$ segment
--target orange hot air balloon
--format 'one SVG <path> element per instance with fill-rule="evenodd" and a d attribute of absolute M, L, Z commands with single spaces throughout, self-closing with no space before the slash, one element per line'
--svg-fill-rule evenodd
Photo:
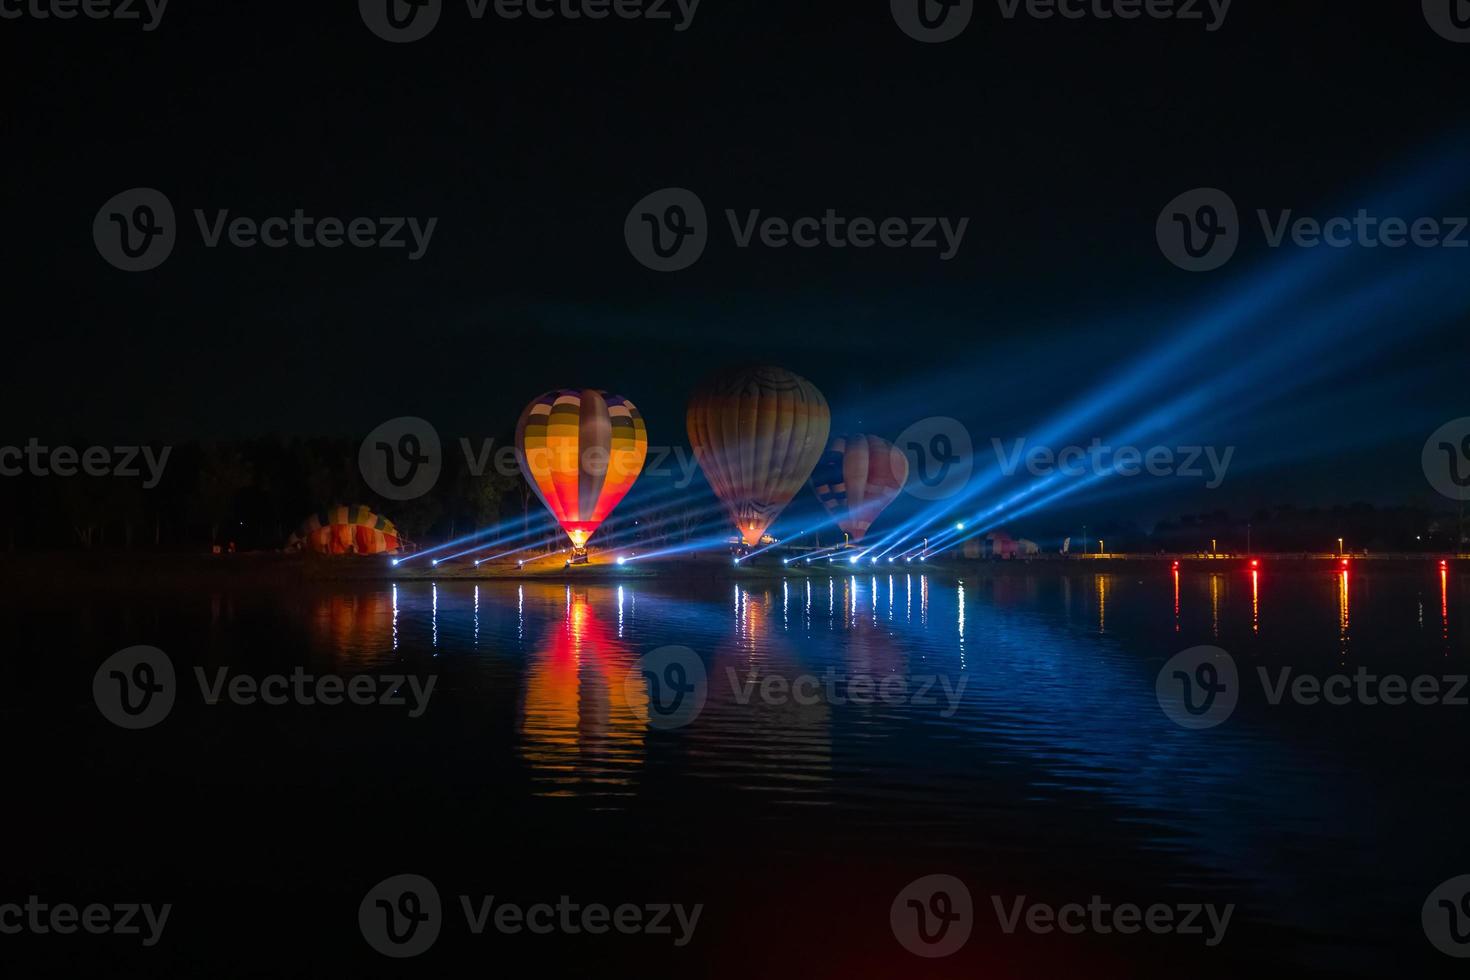
<path fill-rule="evenodd" d="M 370 508 L 360 505 L 336 505 L 309 516 L 287 542 L 287 551 L 305 550 L 332 556 L 355 554 L 364 555 L 395 554 L 401 551 L 404 543 L 395 525 L 389 520 L 374 513 Z"/>
<path fill-rule="evenodd" d="M 642 470 L 647 452 L 646 425 L 636 408 L 626 399 L 600 391 L 563 389 L 547 392 L 531 402 L 523 412 L 517 425 L 516 442 L 518 461 L 526 480 L 571 539 L 576 559 L 585 560 L 587 541 L 627 493 Z"/>
<path fill-rule="evenodd" d="M 747 547 L 757 545 L 767 529 L 808 479 L 825 447 L 830 429 L 830 410 L 822 393 L 807 380 L 779 367 L 753 367 L 724 372 L 706 381 L 691 398 L 686 419 L 689 438 L 700 466 L 711 487 L 728 511 Z"/>
<path fill-rule="evenodd" d="M 819 462 L 811 480 L 814 491 L 828 512 L 853 542 L 861 541 L 874 521 L 899 494 L 907 481 L 910 466 L 907 457 L 892 444 L 876 436 L 861 434 L 836 438 Z"/>

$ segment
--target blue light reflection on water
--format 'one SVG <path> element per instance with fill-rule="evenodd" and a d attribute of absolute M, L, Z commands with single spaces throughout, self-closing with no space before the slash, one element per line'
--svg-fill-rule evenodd
<path fill-rule="evenodd" d="M 910 833 L 917 821 L 948 841 L 976 826 L 995 836 L 1013 832 L 1025 847 L 1057 846 L 1009 829 L 1031 807 L 1088 806 L 1173 863 L 1178 882 L 1232 880 L 1263 903 L 1293 908 L 1305 928 L 1326 928 L 1299 891 L 1382 873 L 1374 822 L 1385 781 L 1404 782 L 1396 759 L 1359 750 L 1394 734 L 1400 720 L 1378 714 L 1359 735 L 1321 716 L 1265 707 L 1247 694 L 1236 716 L 1218 729 L 1198 733 L 1175 726 L 1158 708 L 1153 684 L 1164 659 L 1190 646 L 1215 643 L 1232 651 L 1244 676 L 1261 666 L 1291 664 L 1321 672 L 1366 664 L 1465 657 L 1455 628 L 1464 591 L 1440 573 L 1407 583 L 1334 570 L 1290 578 L 1254 571 L 970 577 L 930 574 L 783 579 L 675 591 L 634 581 L 604 585 L 457 583 L 394 586 L 392 631 L 381 650 L 425 645 L 492 686 L 519 685 L 521 756 L 545 795 L 596 799 L 601 806 L 637 808 L 639 789 L 657 767 L 679 766 L 681 777 L 721 782 L 776 806 L 822 806 L 863 826 Z M 704 662 L 711 682 L 708 706 L 687 730 L 650 732 L 646 709 L 624 689 L 638 656 L 670 643 L 692 648 Z M 739 693 L 753 679 L 829 673 L 849 677 L 943 679 L 961 694 L 953 705 L 931 684 L 928 703 L 769 704 Z M 1317 880 L 1309 886 L 1281 853 L 1286 845 L 1314 856 Z M 685 747 L 673 764 L 657 748 L 670 743 Z M 1419 789 L 1427 805 L 1435 793 L 1434 771 Z M 1019 791 L 998 780 L 997 772 L 1022 781 Z"/>

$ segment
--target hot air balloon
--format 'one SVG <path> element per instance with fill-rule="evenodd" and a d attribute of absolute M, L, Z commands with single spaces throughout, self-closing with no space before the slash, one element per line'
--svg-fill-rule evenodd
<path fill-rule="evenodd" d="M 305 550 L 328 555 L 360 554 L 369 555 L 398 553 L 404 545 L 395 524 L 365 506 L 333 506 L 308 517 L 288 541 L 286 550 Z"/>
<path fill-rule="evenodd" d="M 689 438 L 704 476 L 729 513 L 746 545 L 753 547 L 810 476 L 825 447 L 830 428 L 830 408 L 820 391 L 807 380 L 779 367 L 753 367 L 724 372 L 708 380 L 692 396 L 686 417 Z"/>
<path fill-rule="evenodd" d="M 871 525 L 901 491 L 907 480 L 909 469 L 908 458 L 892 444 L 876 436 L 860 434 L 836 438 L 818 463 L 811 482 L 818 498 L 852 542 L 861 541 Z"/>
<path fill-rule="evenodd" d="M 627 493 L 642 470 L 647 452 L 646 426 L 635 406 L 624 398 L 601 391 L 561 389 L 545 393 L 531 402 L 521 414 L 516 433 L 517 458 L 525 478 L 573 543 L 573 562 L 585 563 L 587 541 Z"/>

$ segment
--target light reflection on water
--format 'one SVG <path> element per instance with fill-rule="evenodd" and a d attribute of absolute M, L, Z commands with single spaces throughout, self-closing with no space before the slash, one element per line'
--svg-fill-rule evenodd
<path fill-rule="evenodd" d="M 577 776 L 576 757 L 564 751 L 586 741 L 599 767 L 594 783 L 622 765 L 636 770 L 641 758 L 629 724 L 647 709 L 622 703 L 622 677 L 640 653 L 668 642 L 691 646 L 715 668 L 723 657 L 740 657 L 742 670 L 793 662 L 805 670 L 868 671 L 867 661 L 881 661 L 901 676 L 914 663 L 957 674 L 979 668 L 983 679 L 953 718 L 937 720 L 908 705 L 901 712 L 851 712 L 853 723 L 900 735 L 904 724 L 941 725 L 980 739 L 995 735 L 1008 746 L 1049 758 L 1057 751 L 1076 753 L 1067 764 L 1109 773 L 1101 787 L 1128 797 L 1151 797 L 1127 757 L 1144 734 L 1167 743 L 1177 737 L 1151 703 L 1150 656 L 1162 656 L 1190 644 L 1181 638 L 1206 611 L 1209 641 L 1271 641 L 1261 623 L 1271 604 L 1271 583 L 1253 568 L 1244 607 L 1236 607 L 1230 575 L 1213 571 L 1185 586 L 1177 569 L 1155 589 L 1113 574 L 1093 575 L 1091 640 L 1072 631 L 1076 598 L 1069 579 L 984 582 L 978 594 L 973 583 L 928 575 L 848 576 L 827 578 L 827 609 L 816 609 L 813 579 L 730 586 L 728 613 L 721 618 L 704 598 L 668 595 L 638 582 L 611 585 L 465 584 L 395 585 L 388 592 L 334 594 L 319 598 L 312 614 L 314 640 L 348 662 L 370 661 L 379 630 L 383 657 L 413 643 L 426 613 L 428 645 L 435 654 L 508 649 L 525 659 L 518 682 L 525 690 L 527 760 L 556 779 Z M 1352 636 L 1353 606 L 1350 572 L 1335 573 L 1337 650 L 1345 657 Z M 1448 573 L 1438 569 L 1439 639 L 1448 653 L 1450 608 Z M 1308 612 L 1297 589 L 1279 616 L 1305 624 Z M 1159 593 L 1161 618 L 1148 617 L 1144 591 Z M 1122 637 L 1110 617 L 1119 601 L 1125 621 Z M 948 628 L 932 629 L 930 611 L 937 605 Z M 792 588 L 801 590 L 797 615 L 792 616 Z M 635 617 L 641 599 L 648 615 Z"/>
<path fill-rule="evenodd" d="M 775 808 L 824 806 L 866 832 L 948 840 L 977 834 L 1024 854 L 1054 847 L 1031 823 L 1037 803 L 1068 809 L 1084 801 L 1202 879 L 1243 881 L 1260 897 L 1293 904 L 1301 871 L 1281 856 L 1281 841 L 1292 840 L 1304 864 L 1329 860 L 1335 877 L 1411 874 L 1379 866 L 1375 821 L 1380 795 L 1423 806 L 1422 841 L 1401 841 L 1400 852 L 1433 846 L 1436 820 L 1453 821 L 1437 794 L 1456 794 L 1462 773 L 1446 767 L 1405 765 L 1404 750 L 1437 715 L 1269 709 L 1247 695 L 1232 721 L 1205 734 L 1177 728 L 1157 707 L 1153 682 L 1164 659 L 1192 645 L 1218 644 L 1235 656 L 1243 677 L 1285 664 L 1323 674 L 1352 665 L 1445 671 L 1444 658 L 1467 659 L 1461 629 L 1466 585 L 1439 568 L 1402 575 L 1339 569 L 1288 573 L 1268 568 L 1190 574 L 1167 569 L 1081 575 L 852 575 L 671 588 L 632 580 L 620 584 L 444 583 L 318 595 L 309 616 L 314 645 L 352 664 L 385 666 L 414 651 L 437 657 L 466 691 L 515 692 L 515 749 L 538 795 L 583 800 L 596 807 L 637 810 L 651 787 L 704 782 Z M 767 702 L 748 693 L 761 677 L 827 673 L 848 677 L 943 677 L 966 686 L 956 705 Z M 707 707 L 687 728 L 667 732 L 650 728 L 646 693 L 626 681 L 640 655 L 669 644 L 691 647 L 706 665 L 710 685 Z"/>
<path fill-rule="evenodd" d="M 572 795 L 588 787 L 604 793 L 624 791 L 642 758 L 647 706 L 627 700 L 623 681 L 637 657 L 621 642 L 622 618 L 616 636 L 586 591 L 567 588 L 561 596 L 545 596 L 544 604 L 565 608 L 565 619 L 547 626 L 526 668 L 519 726 L 522 756 L 538 776 L 538 786 L 551 795 Z M 621 618 L 623 590 L 619 587 L 615 601 Z"/>

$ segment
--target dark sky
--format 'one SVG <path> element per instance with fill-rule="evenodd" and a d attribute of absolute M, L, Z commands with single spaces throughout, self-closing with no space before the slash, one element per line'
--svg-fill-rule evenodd
<path fill-rule="evenodd" d="M 917 44 L 898 29 L 885 2 L 818 4 L 705 0 L 685 33 L 667 23 L 476 20 L 450 0 L 434 33 L 416 44 L 390 45 L 368 32 L 354 3 L 175 2 L 152 33 L 122 22 L 0 20 L 9 77 L 3 161 L 9 344 L 5 437 L 166 440 L 279 432 L 357 436 L 393 415 L 423 415 L 445 432 L 507 433 L 523 403 L 550 386 L 596 386 L 621 392 L 643 408 L 653 441 L 683 443 L 683 400 L 700 377 L 729 360 L 773 361 L 806 374 L 828 394 L 840 427 L 902 428 L 908 416 L 963 411 L 979 442 L 1018 435 L 1174 337 L 1185 314 L 1251 289 L 1251 271 L 1289 262 L 1250 235 L 1229 268 L 1203 276 L 1174 269 L 1154 244 L 1154 222 L 1167 200 L 1195 186 L 1224 187 L 1240 205 L 1331 215 L 1367 202 L 1461 135 L 1470 49 L 1431 32 L 1417 3 L 1237 0 L 1220 31 L 1178 21 L 1004 20 L 995 2 L 981 2 L 966 34 L 945 44 Z M 1447 302 L 1442 321 L 1376 328 L 1396 338 L 1373 358 L 1273 401 L 1238 431 L 1331 427 L 1320 447 L 1264 439 L 1254 445 L 1266 485 L 1245 480 L 1237 493 L 1427 499 L 1417 454 L 1439 423 L 1465 413 L 1466 318 Z M 969 216 L 964 248 L 948 263 L 929 251 L 736 249 L 724 227 L 724 208 L 780 215 Z M 439 218 L 426 257 L 410 263 L 402 250 L 205 249 L 193 224 L 193 208 L 264 218 L 300 208 L 313 215 Z M 670 185 L 696 190 L 715 222 L 709 249 L 691 270 L 661 275 L 636 264 L 623 243 L 623 217 L 643 195 Z M 129 275 L 102 262 L 90 236 L 94 215 L 113 194 L 140 185 L 163 190 L 180 215 L 180 243 L 160 269 Z M 1464 184 L 1434 209 L 1470 215 Z"/>

